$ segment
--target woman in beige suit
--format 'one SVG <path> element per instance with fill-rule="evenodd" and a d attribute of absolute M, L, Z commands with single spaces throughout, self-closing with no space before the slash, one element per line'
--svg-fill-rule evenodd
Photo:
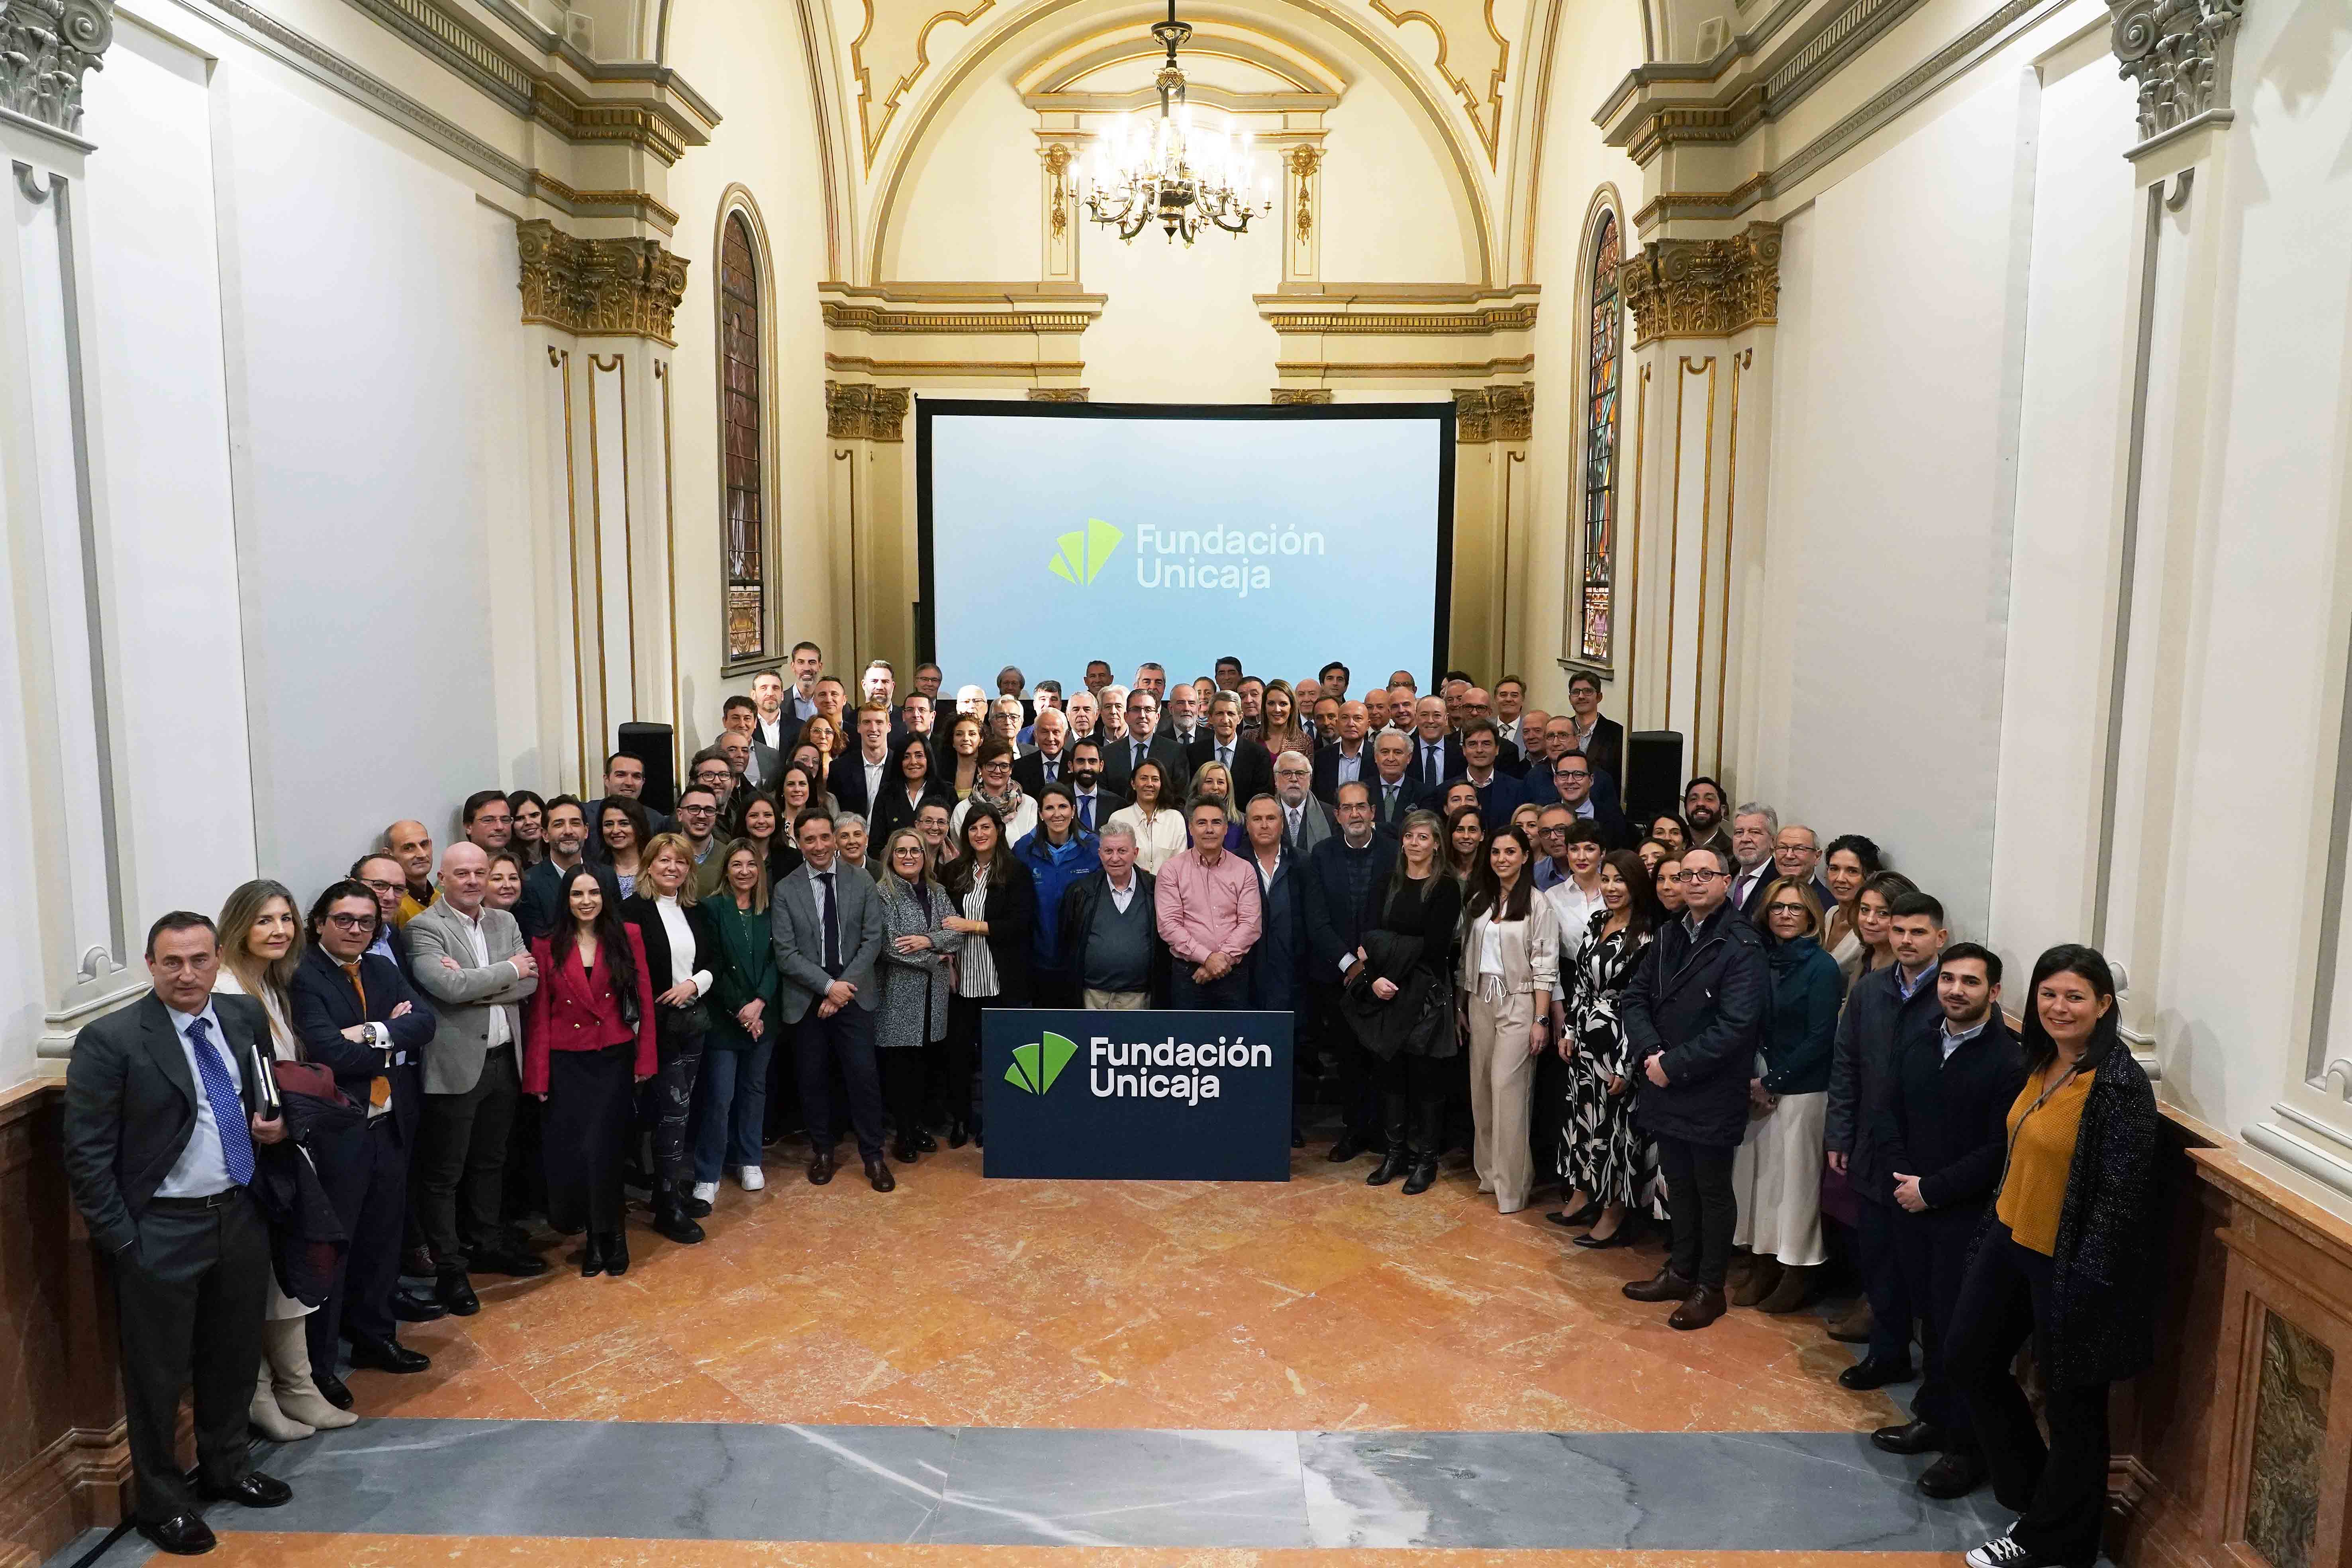
<path fill-rule="evenodd" d="M 1520 828 L 1506 824 L 1486 845 L 1473 875 L 1465 904 L 1459 1005 L 1469 1042 L 1469 1072 L 1475 1126 L 1474 1158 L 1481 1193 L 1493 1193 L 1501 1214 L 1524 1208 L 1535 1178 L 1530 1142 L 1531 1099 L 1538 1060 L 1549 1043 L 1546 1032 L 1551 997 L 1559 984 L 1559 932 L 1552 905 L 1531 886 L 1532 849 Z"/>

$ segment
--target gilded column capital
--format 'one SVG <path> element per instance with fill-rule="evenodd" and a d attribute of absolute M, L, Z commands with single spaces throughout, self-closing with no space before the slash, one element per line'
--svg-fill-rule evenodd
<path fill-rule="evenodd" d="M 0 0 L 0 104 L 16 114 L 69 134 L 78 134 L 83 118 L 82 84 L 87 71 L 101 68 L 101 57 L 112 37 L 113 0 Z"/>
<path fill-rule="evenodd" d="M 1477 445 L 1494 442 L 1518 442 L 1531 438 L 1534 387 L 1528 384 L 1504 384 L 1485 387 L 1454 389 L 1457 445 Z"/>
<path fill-rule="evenodd" d="M 908 389 L 876 386 L 867 384 L 828 381 L 824 384 L 828 438 L 838 440 L 864 439 L 896 443 L 903 440 L 903 423 L 911 400 Z"/>
<path fill-rule="evenodd" d="M 1620 289 L 1635 316 L 1635 345 L 1670 337 L 1721 337 L 1777 321 L 1780 235 L 1780 225 L 1757 221 L 1735 237 L 1706 240 L 1662 239 L 1634 252 L 1620 265 Z"/>
<path fill-rule="evenodd" d="M 1310 387 L 1276 387 L 1269 390 L 1272 405 L 1323 405 L 1334 404 L 1333 389 Z"/>
<path fill-rule="evenodd" d="M 2137 85 L 2137 134 L 2144 144 L 2210 114 L 2226 120 L 2231 114 L 2230 66 L 2231 39 L 2242 15 L 2245 0 L 2105 0 L 2111 14 L 2111 46 L 2119 64 L 2119 75 Z"/>
<path fill-rule="evenodd" d="M 517 223 L 523 322 L 550 324 L 583 335 L 646 336 L 674 347 L 673 317 L 686 286 L 688 262 L 652 239 L 634 237 L 584 239 L 566 234 L 547 220 L 534 219 Z"/>

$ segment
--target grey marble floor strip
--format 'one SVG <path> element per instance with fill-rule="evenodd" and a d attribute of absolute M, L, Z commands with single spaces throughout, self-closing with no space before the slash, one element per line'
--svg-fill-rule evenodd
<path fill-rule="evenodd" d="M 215 1509 L 215 1528 L 315 1532 L 1182 1547 L 1443 1547 L 1957 1551 L 1982 1541 L 2008 1522 L 1986 1492 L 1954 1505 L 1928 1501 L 1909 1482 L 1926 1462 L 1880 1454 L 1861 1433 L 1660 1434 L 1202 1432 L 380 1419 L 268 1453 L 263 1466 L 295 1487 L 294 1503 L 266 1514 Z M 104 1557 L 100 1568 L 145 1561 L 145 1544 L 131 1538 Z"/>

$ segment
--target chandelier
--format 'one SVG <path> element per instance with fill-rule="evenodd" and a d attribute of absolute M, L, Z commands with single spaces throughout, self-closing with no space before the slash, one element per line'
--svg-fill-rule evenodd
<path fill-rule="evenodd" d="M 1127 118 L 1114 122 L 1096 147 L 1084 196 L 1090 217 L 1130 243 L 1148 225 L 1158 221 L 1171 242 L 1180 237 L 1188 247 L 1208 224 L 1237 235 L 1245 232 L 1252 217 L 1272 210 L 1271 178 L 1260 177 L 1257 203 L 1252 204 L 1253 145 L 1246 132 L 1237 140 L 1226 132 L 1195 132 L 1177 51 L 1193 29 L 1175 17 L 1175 0 L 1169 0 L 1168 18 L 1150 29 L 1166 49 L 1166 61 L 1154 78 L 1160 100 L 1160 116 L 1144 130 Z"/>

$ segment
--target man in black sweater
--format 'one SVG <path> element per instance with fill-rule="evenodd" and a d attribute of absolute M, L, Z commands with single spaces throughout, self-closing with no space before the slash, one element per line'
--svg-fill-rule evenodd
<path fill-rule="evenodd" d="M 2000 1013 L 2001 960 L 1978 943 L 1959 943 L 1942 952 L 1935 981 L 1940 1026 L 1901 1043 L 1886 1093 L 1878 1107 L 1876 1144 L 1893 1182 L 1895 1246 L 1910 1300 L 1923 1325 L 1924 1364 L 1911 1423 L 1877 1429 L 1872 1438 L 1879 1448 L 1902 1455 L 1942 1450 L 1916 1484 L 1926 1495 L 1944 1500 L 1963 1497 L 1981 1484 L 1987 1471 L 1970 1421 L 1945 1372 L 1944 1349 L 1969 1252 L 2003 1174 L 2006 1117 L 2026 1078 L 2019 1046 Z"/>
<path fill-rule="evenodd" d="M 1327 1036 L 1333 1051 L 1344 1120 L 1344 1128 L 1327 1158 L 1344 1163 L 1380 1144 L 1382 1121 L 1372 1074 L 1373 1060 L 1339 1011 L 1339 994 L 1353 968 L 1376 894 L 1386 885 L 1398 847 L 1394 837 L 1377 832 L 1370 784 L 1358 781 L 1338 785 L 1335 813 L 1340 832 L 1322 840 L 1307 857 L 1306 894 L 1307 971 L 1320 1016 L 1334 1022 Z M 1401 1097 L 1386 1131 L 1397 1150 L 1402 1151 L 1406 1134 Z"/>

